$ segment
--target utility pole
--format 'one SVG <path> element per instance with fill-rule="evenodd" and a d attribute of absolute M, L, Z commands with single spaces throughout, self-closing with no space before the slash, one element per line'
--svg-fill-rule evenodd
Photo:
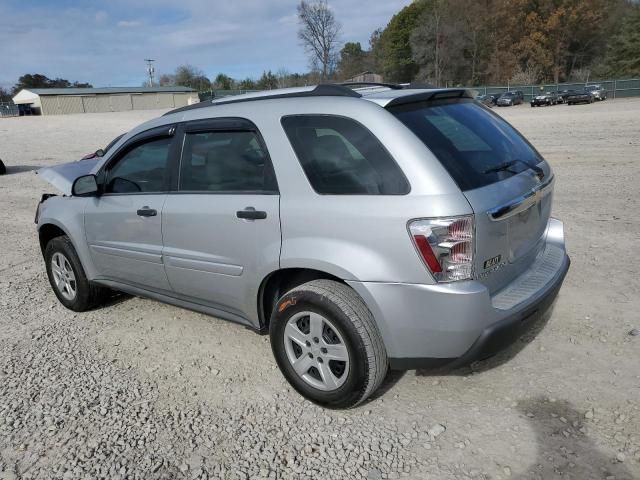
<path fill-rule="evenodd" d="M 145 59 L 144 61 L 146 62 L 147 66 L 147 72 L 149 76 L 149 87 L 153 87 L 153 83 L 155 70 L 153 66 L 154 59 Z"/>

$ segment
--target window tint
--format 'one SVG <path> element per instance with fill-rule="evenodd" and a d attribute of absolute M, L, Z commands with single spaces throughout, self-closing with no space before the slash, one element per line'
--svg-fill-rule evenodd
<path fill-rule="evenodd" d="M 277 191 L 274 173 L 267 154 L 255 132 L 245 131 L 216 131 L 210 132 L 186 133 L 180 171 L 180 191 L 236 192 L 273 192 Z"/>
<path fill-rule="evenodd" d="M 163 138 L 141 144 L 128 151 L 108 172 L 108 177 L 106 193 L 145 193 L 165 191 L 168 172 L 168 158 L 172 138 Z"/>
<path fill-rule="evenodd" d="M 410 189 L 409 184 L 398 166 L 376 137 L 360 124 L 353 120 L 342 117 L 323 115 L 301 115 L 282 118 L 282 124 L 309 181 L 316 192 L 323 194 L 395 195 L 408 193 Z"/>
<path fill-rule="evenodd" d="M 450 99 L 428 102 L 420 102 L 388 108 L 392 113 L 419 137 L 444 166 L 462 190 L 470 190 L 500 181 L 527 169 L 527 164 L 536 165 L 543 160 L 535 150 L 518 132 L 499 116 L 478 105 L 471 99 Z M 496 167 L 502 166 L 509 162 L 515 162 L 507 168 L 495 171 Z"/>

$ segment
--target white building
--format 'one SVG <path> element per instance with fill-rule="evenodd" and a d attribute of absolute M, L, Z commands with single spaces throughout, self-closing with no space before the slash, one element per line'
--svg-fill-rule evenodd
<path fill-rule="evenodd" d="M 61 88 L 23 89 L 13 97 L 13 103 L 18 104 L 30 105 L 36 114 L 49 115 L 87 113 L 113 112 L 131 110 L 158 109 L 170 109 L 197 103 L 199 99 L 196 91 L 187 87 L 178 86 L 174 87 L 138 87 L 80 88 Z"/>

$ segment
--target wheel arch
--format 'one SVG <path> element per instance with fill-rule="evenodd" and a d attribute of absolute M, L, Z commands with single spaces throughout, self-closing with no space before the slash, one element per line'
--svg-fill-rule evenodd
<path fill-rule="evenodd" d="M 39 240 L 41 251 L 44 254 L 46 247 L 49 242 L 55 238 L 62 236 L 68 236 L 71 240 L 71 238 L 68 234 L 68 232 L 59 225 L 55 223 L 48 222 L 43 224 L 38 228 L 38 232 Z"/>
<path fill-rule="evenodd" d="M 268 330 L 271 314 L 279 298 L 288 291 L 298 286 L 313 280 L 322 279 L 332 280 L 340 283 L 347 284 L 342 278 L 328 272 L 311 268 L 297 267 L 291 267 L 273 271 L 264 278 L 261 283 L 258 292 L 257 305 L 260 331 L 264 333 Z"/>

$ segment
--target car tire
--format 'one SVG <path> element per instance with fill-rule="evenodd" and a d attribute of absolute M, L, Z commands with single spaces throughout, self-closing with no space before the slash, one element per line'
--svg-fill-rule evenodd
<path fill-rule="evenodd" d="M 46 269 L 50 284 L 58 300 L 67 308 L 73 311 L 81 312 L 91 309 L 104 299 L 107 289 L 92 284 L 87 278 L 76 251 L 68 236 L 60 236 L 54 238 L 47 244 L 44 254 Z"/>
<path fill-rule="evenodd" d="M 6 174 L 6 168 L 1 159 L 0 161 L 0 175 L 2 175 Z"/>
<path fill-rule="evenodd" d="M 355 291 L 345 284 L 330 280 L 321 279 L 308 282 L 291 290 L 280 298 L 272 314 L 270 324 L 270 339 L 273 353 L 280 369 L 287 380 L 299 393 L 314 403 L 330 408 L 342 409 L 356 406 L 364 401 L 380 386 L 388 370 L 388 358 L 382 339 L 372 315 L 363 301 Z"/>

